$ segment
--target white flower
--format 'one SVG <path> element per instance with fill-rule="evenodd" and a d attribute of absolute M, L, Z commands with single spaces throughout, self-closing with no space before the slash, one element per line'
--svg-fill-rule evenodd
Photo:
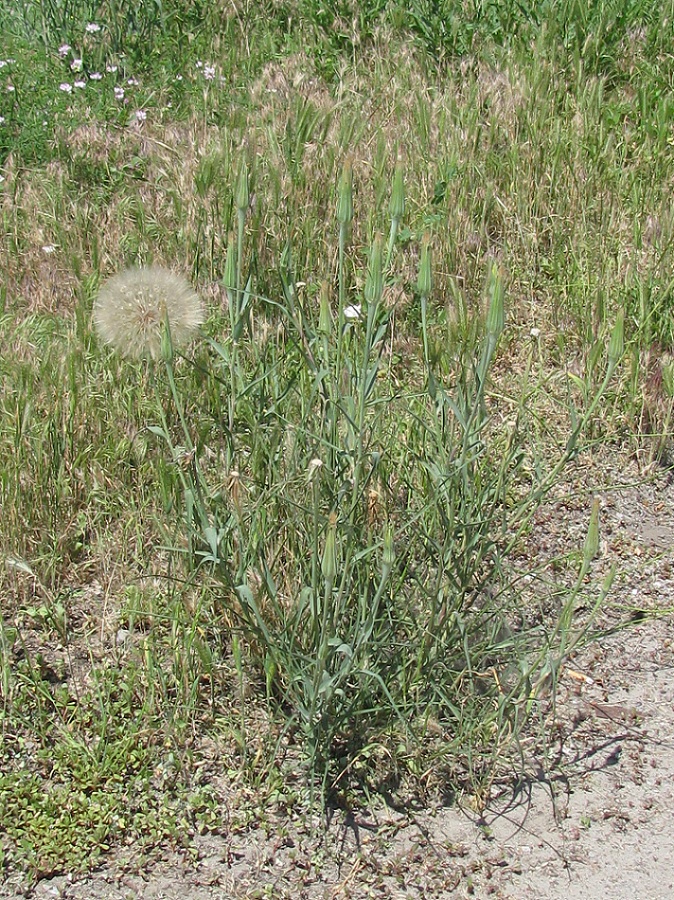
<path fill-rule="evenodd" d="M 101 26 L 95 23 L 88 23 L 86 26 L 86 32 L 91 34 L 99 32 L 101 30 Z"/>
<path fill-rule="evenodd" d="M 530 335 L 533 339 L 537 339 L 541 336 L 541 332 L 540 328 L 536 327 L 532 327 L 530 330 Z"/>
<path fill-rule="evenodd" d="M 86 87 L 86 82 L 79 80 L 74 82 L 74 87 L 80 89 L 82 89 Z"/>
<path fill-rule="evenodd" d="M 160 356 L 164 323 L 168 321 L 172 344 L 176 346 L 186 343 L 195 336 L 204 319 L 204 311 L 199 297 L 187 280 L 161 268 L 154 267 L 145 269 L 131 269 L 114 276 L 103 285 L 94 304 L 93 318 L 97 330 L 102 339 L 124 355 L 133 358 L 148 356 L 156 359 Z"/>
<path fill-rule="evenodd" d="M 103 78 L 102 74 L 98 72 L 95 72 L 90 74 L 90 80 L 99 81 Z"/>
<path fill-rule="evenodd" d="M 175 76 L 175 80 L 177 81 L 181 81 L 183 80 L 183 76 L 179 74 Z"/>
<path fill-rule="evenodd" d="M 197 60 L 195 65 L 196 65 L 197 68 L 201 68 L 203 67 L 203 63 L 201 60 Z"/>
<path fill-rule="evenodd" d="M 116 99 L 121 100 L 124 98 L 125 94 L 124 89 L 120 87 L 116 86 L 114 88 L 114 94 Z"/>
<path fill-rule="evenodd" d="M 7 60 L 0 60 L 0 68 L 4 68 L 8 63 L 7 64 Z"/>
<path fill-rule="evenodd" d="M 70 52 L 71 48 L 71 46 L 67 44 L 63 44 L 63 45 L 59 47 L 58 51 L 61 58 L 64 58 Z"/>
<path fill-rule="evenodd" d="M 139 82 L 134 78 L 129 78 L 127 82 L 128 86 L 138 86 Z"/>
<path fill-rule="evenodd" d="M 206 80 L 213 80 L 215 73 L 215 67 L 211 66 L 206 66 L 203 73 Z"/>
<path fill-rule="evenodd" d="M 107 65 L 106 68 L 106 72 L 110 73 L 114 73 L 117 72 L 118 68 L 116 65 Z"/>
<path fill-rule="evenodd" d="M 345 319 L 350 320 L 355 320 L 361 318 L 361 304 L 351 305 L 344 308 L 344 315 Z"/>
<path fill-rule="evenodd" d="M 70 67 L 72 71 L 77 72 L 81 71 L 83 67 L 83 61 L 80 57 L 72 60 Z"/>
<path fill-rule="evenodd" d="M 8 84 L 6 90 L 10 93 L 15 92 L 15 86 L 10 84 Z"/>
<path fill-rule="evenodd" d="M 0 116 L 0 125 L 4 124 L 5 120 L 5 118 L 4 116 Z"/>
<path fill-rule="evenodd" d="M 147 116 L 147 115 L 146 111 L 142 110 L 136 110 L 135 115 L 136 120 L 140 122 L 144 122 L 146 120 Z"/>
<path fill-rule="evenodd" d="M 68 83 L 61 83 L 59 86 L 59 90 L 66 93 L 70 94 L 72 91 L 72 87 L 73 86 Z"/>
<path fill-rule="evenodd" d="M 43 252 L 47 255 L 51 255 L 55 253 L 56 249 L 55 245 L 46 245 L 41 248 Z"/>

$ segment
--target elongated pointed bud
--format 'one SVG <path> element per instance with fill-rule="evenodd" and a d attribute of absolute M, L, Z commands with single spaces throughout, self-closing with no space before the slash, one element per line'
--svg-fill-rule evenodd
<path fill-rule="evenodd" d="M 342 226 L 349 224 L 353 218 L 353 179 L 352 164 L 350 160 L 347 160 L 344 165 L 340 181 L 338 198 L 337 213 L 337 221 Z"/>
<path fill-rule="evenodd" d="M 588 568 L 592 560 L 596 557 L 599 550 L 599 521 L 600 501 L 598 497 L 595 497 L 593 503 L 588 530 L 583 550 L 583 564 L 584 568 Z"/>
<path fill-rule="evenodd" d="M 336 536 L 337 516 L 334 512 L 330 514 L 321 568 L 324 579 L 330 585 L 334 584 L 336 577 L 337 560 L 336 559 Z"/>
<path fill-rule="evenodd" d="M 487 335 L 495 345 L 498 340 L 505 326 L 504 297 L 504 292 L 503 279 L 496 263 L 491 266 L 488 290 L 490 301 L 487 319 Z"/>
<path fill-rule="evenodd" d="M 368 304 L 376 303 L 381 299 L 383 288 L 382 265 L 382 241 L 381 236 L 377 235 L 374 240 L 371 247 L 365 289 L 365 298 Z"/>
<path fill-rule="evenodd" d="M 390 212 L 391 218 L 397 222 L 401 220 L 404 214 L 405 206 L 405 193 L 404 182 L 403 165 L 400 159 L 396 165 L 394 174 L 390 206 Z"/>
<path fill-rule="evenodd" d="M 238 172 L 236 202 L 237 210 L 244 213 L 248 210 L 250 198 L 249 195 L 249 187 L 248 168 L 245 159 L 242 159 L 241 165 Z"/>
<path fill-rule="evenodd" d="M 624 349 L 624 310 L 620 310 L 613 329 L 611 335 L 608 352 L 609 365 L 615 367 L 623 355 Z"/>
<path fill-rule="evenodd" d="M 417 291 L 420 296 L 425 297 L 429 297 L 432 291 L 432 270 L 430 244 L 430 239 L 429 235 L 424 235 L 421 246 L 421 251 L 417 285 Z"/>
<path fill-rule="evenodd" d="M 332 330 L 332 320 L 329 297 L 329 289 L 327 281 L 324 281 L 321 286 L 320 301 L 319 326 L 318 329 L 321 334 L 329 336 Z"/>

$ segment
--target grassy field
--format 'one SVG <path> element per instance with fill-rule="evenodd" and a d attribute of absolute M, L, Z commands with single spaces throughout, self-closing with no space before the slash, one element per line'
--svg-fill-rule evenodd
<path fill-rule="evenodd" d="M 187 846 L 194 831 L 244 828 L 272 803 L 295 811 L 384 792 L 402 798 L 470 793 L 479 805 L 499 767 L 512 765 L 518 736 L 550 695 L 565 659 L 592 634 L 592 615 L 610 595 L 612 577 L 594 577 L 599 542 L 598 503 L 587 497 L 587 537 L 550 575 L 528 565 L 533 518 L 582 448 L 629 446 L 647 463 L 668 463 L 673 379 L 674 6 L 669 2 L 460 3 L 394 0 L 136 4 L 0 2 L 0 201 L 2 212 L 0 308 L 0 700 L 0 865 L 35 876 L 87 868 L 122 846 L 151 856 L 169 841 Z M 107 279 L 132 267 L 149 267 L 145 288 L 132 273 L 122 287 Z"/>

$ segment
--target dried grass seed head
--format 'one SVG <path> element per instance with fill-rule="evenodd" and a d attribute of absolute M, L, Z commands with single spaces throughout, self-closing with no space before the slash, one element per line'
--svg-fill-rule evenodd
<path fill-rule="evenodd" d="M 122 355 L 136 359 L 149 356 L 154 359 L 160 358 L 163 324 L 168 320 L 172 344 L 176 346 L 184 346 L 195 336 L 204 320 L 204 311 L 200 298 L 186 279 L 162 268 L 151 267 L 129 269 L 114 276 L 104 283 L 94 304 L 93 316 L 95 326 L 102 340 L 112 346 Z"/>

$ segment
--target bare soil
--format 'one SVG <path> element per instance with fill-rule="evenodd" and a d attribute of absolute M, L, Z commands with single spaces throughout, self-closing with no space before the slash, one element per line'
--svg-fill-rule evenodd
<path fill-rule="evenodd" d="M 670 900 L 674 895 L 674 688 L 673 635 L 674 489 L 665 470 L 653 471 L 645 481 L 635 462 L 607 454 L 600 460 L 580 460 L 570 481 L 542 511 L 533 534 L 532 556 L 542 559 L 582 544 L 594 487 L 600 480 L 602 548 L 593 575 L 598 578 L 615 563 L 619 574 L 598 624 L 607 630 L 630 617 L 633 623 L 589 645 L 565 668 L 556 698 L 522 742 L 521 765 L 493 787 L 491 800 L 483 811 L 460 806 L 413 810 L 384 807 L 336 815 L 329 824 L 291 815 L 238 833 L 194 838 L 191 855 L 171 852 L 150 868 L 134 868 L 132 849 L 85 879 L 67 875 L 41 881 L 29 890 L 17 881 L 0 887 L 1 900 L 23 896 L 77 900 L 213 900 L 217 898 L 446 898 L 490 897 L 523 900 Z"/>

